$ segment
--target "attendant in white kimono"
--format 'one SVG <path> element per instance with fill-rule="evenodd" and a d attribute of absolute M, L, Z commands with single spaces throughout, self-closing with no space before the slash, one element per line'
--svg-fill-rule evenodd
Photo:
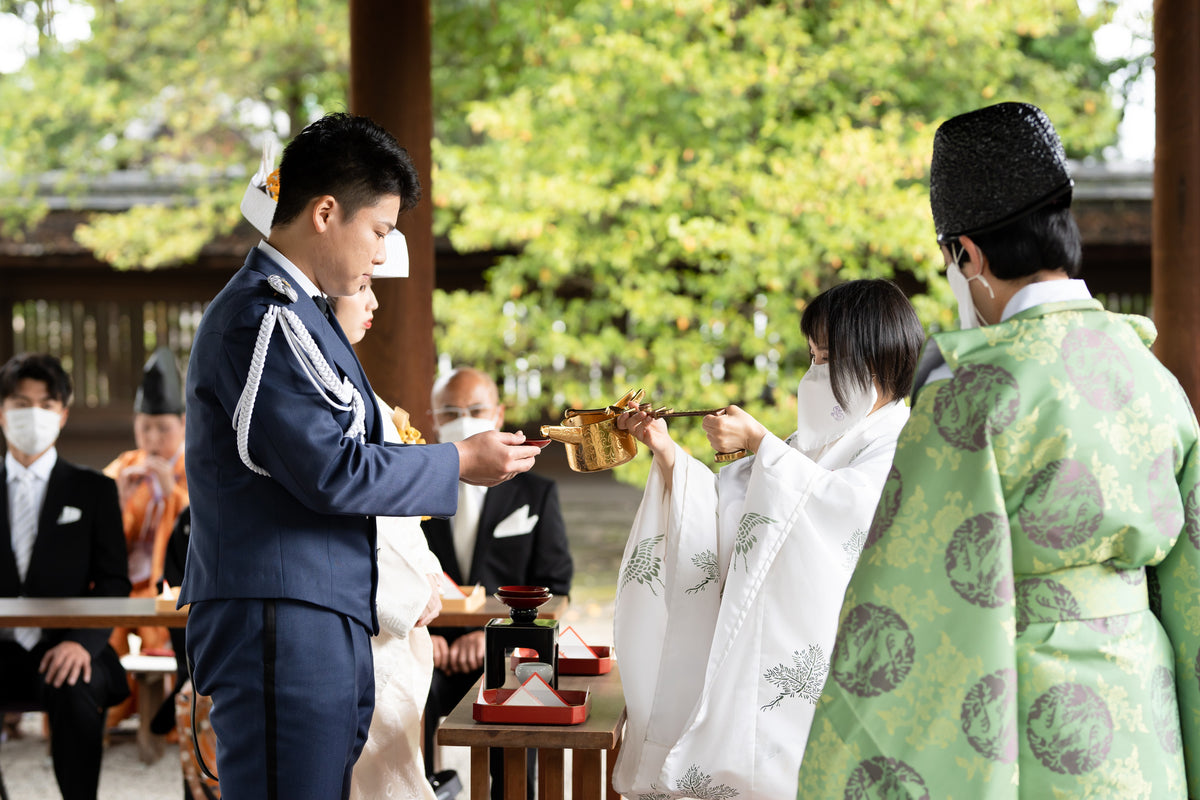
<path fill-rule="evenodd" d="M 421 751 L 422 730 L 421 719 L 433 672 L 433 650 L 427 626 L 441 609 L 440 590 L 441 565 L 429 549 L 417 517 L 381 517 L 377 518 L 379 581 L 376 602 L 380 631 L 371 640 L 375 677 L 375 706 L 367 741 L 353 771 L 350 796 L 352 800 L 373 800 L 396 797 L 414 800 L 436 800 L 426 776 Z M 349 342 L 357 345 L 371 326 L 378 303 L 369 281 L 356 294 L 336 299 L 332 308 Z M 405 413 L 395 414 L 389 405 L 376 395 L 375 399 L 384 419 L 384 442 L 413 443 L 420 434 L 408 426 Z"/>
<path fill-rule="evenodd" d="M 813 299 L 800 321 L 813 361 L 798 389 L 798 429 L 786 441 L 776 437 L 737 405 L 703 419 L 710 442 L 719 453 L 746 448 L 755 454 L 725 467 L 716 475 L 673 442 L 663 421 L 635 411 L 617 420 L 653 452 L 655 462 L 622 560 L 615 613 L 615 641 L 627 705 L 628 727 L 612 781 L 616 790 L 630 798 L 792 798 L 815 705 L 826 677 L 843 594 L 865 540 L 908 410 L 903 400 L 910 387 L 924 332 L 910 304 L 894 283 L 864 279 L 839 285 Z"/>

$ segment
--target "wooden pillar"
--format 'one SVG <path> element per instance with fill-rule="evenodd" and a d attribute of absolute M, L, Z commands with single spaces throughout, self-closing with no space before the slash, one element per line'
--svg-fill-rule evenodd
<path fill-rule="evenodd" d="M 350 112 L 370 117 L 391 132 L 409 152 L 420 174 L 423 197 L 418 206 L 400 217 L 398 226 L 407 238 L 410 261 L 410 277 L 381 279 L 373 285 L 380 304 L 371 331 L 355 349 L 376 392 L 388 403 L 402 406 L 412 414 L 413 423 L 430 441 L 433 430 L 429 400 L 436 364 L 433 336 L 432 290 L 435 284 L 431 166 L 431 143 L 433 132 L 431 69 L 431 21 L 429 0 L 350 0 Z"/>
<path fill-rule="evenodd" d="M 1154 321 L 1160 333 L 1154 350 L 1162 362 L 1177 376 L 1195 408 L 1200 400 L 1200 88 L 1200 4 L 1192 0 L 1154 0 L 1156 143 L 1154 178 L 1152 267 Z"/>

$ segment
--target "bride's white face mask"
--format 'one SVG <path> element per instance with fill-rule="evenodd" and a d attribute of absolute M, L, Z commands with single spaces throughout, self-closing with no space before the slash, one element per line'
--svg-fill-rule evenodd
<path fill-rule="evenodd" d="M 813 363 L 799 383 L 797 394 L 798 407 L 797 430 L 794 441 L 799 449 L 807 452 L 814 451 L 838 439 L 868 416 L 878 400 L 878 395 L 873 380 L 866 390 L 854 385 L 843 387 L 843 393 L 847 395 L 845 405 L 838 403 L 833 391 L 828 363 L 819 364 Z"/>

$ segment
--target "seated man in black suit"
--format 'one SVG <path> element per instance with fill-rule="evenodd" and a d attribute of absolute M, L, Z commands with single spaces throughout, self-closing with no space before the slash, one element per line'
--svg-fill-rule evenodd
<path fill-rule="evenodd" d="M 0 420 L 7 446 L 2 472 L 6 489 L 0 496 L 4 507 L 0 517 L 7 546 L 0 545 L 0 596 L 59 597 L 96 596 L 127 597 L 130 593 L 121 513 L 115 481 L 98 472 L 60 460 L 54 444 L 67 418 L 72 392 L 71 380 L 55 357 L 38 353 L 12 357 L 0 370 Z M 0 703 L 34 702 L 47 710 L 51 732 L 51 752 L 56 777 L 64 800 L 96 799 L 101 762 L 105 709 L 129 696 L 124 669 L 107 641 L 112 629 L 0 629 Z"/>
<path fill-rule="evenodd" d="M 490 594 L 503 585 L 546 585 L 554 595 L 568 595 L 574 571 L 556 487 L 551 479 L 524 472 L 506 483 L 487 489 L 460 483 L 457 515 L 448 519 L 431 518 L 421 523 L 431 550 L 438 558 L 445 572 L 459 585 L 482 584 Z M 448 714 L 482 675 L 484 658 L 484 630 L 431 628 L 435 668 L 425 715 L 425 771 L 433 773 L 434 732 L 441 717 Z M 471 368 L 459 368 L 439 378 L 432 389 L 432 404 L 439 442 L 458 441 L 481 431 L 501 428 L 505 416 L 496 385 L 489 376 Z M 501 750 L 492 750 L 492 798 L 501 798 L 503 787 Z M 532 791 L 533 768 L 527 770 L 527 781 Z"/>

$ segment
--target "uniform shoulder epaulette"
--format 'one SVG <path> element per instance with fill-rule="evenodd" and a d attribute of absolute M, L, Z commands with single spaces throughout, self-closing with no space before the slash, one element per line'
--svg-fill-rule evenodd
<path fill-rule="evenodd" d="M 284 299 L 289 303 L 295 303 L 298 298 L 297 292 L 287 280 L 281 276 L 276 274 L 272 274 L 267 277 L 267 284 L 275 294 Z"/>

